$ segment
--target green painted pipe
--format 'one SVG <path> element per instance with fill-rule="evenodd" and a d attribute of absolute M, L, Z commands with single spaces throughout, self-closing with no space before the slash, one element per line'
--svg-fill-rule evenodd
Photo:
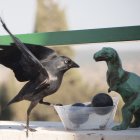
<path fill-rule="evenodd" d="M 121 41 L 125 41 L 140 40 L 140 26 L 128 26 L 126 27 L 105 28 L 95 29 L 79 30 L 63 31 L 53 32 L 35 33 L 30 34 L 26 34 L 16 35 L 22 42 L 27 43 L 41 45 L 45 46 L 46 45 L 50 46 L 53 45 L 64 45 L 75 44 L 92 43 L 111 42 Z M 12 41 L 8 34 L 4 36 L 0 36 L 0 45 L 7 45 L 11 43 Z"/>

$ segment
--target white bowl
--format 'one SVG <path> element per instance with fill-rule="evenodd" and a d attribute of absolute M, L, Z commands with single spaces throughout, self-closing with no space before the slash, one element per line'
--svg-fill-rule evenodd
<path fill-rule="evenodd" d="M 54 107 L 58 114 L 65 128 L 65 129 L 70 130 L 88 130 L 103 129 L 107 128 L 107 126 L 113 122 L 117 107 L 119 99 L 118 97 L 113 97 L 113 101 L 114 105 L 113 106 L 105 107 L 82 107 L 69 105 L 59 106 L 54 106 Z M 86 104 L 90 104 L 88 103 L 83 103 Z"/>

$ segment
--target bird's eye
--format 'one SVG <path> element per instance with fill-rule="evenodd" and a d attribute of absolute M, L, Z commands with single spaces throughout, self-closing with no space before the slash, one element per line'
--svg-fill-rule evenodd
<path fill-rule="evenodd" d="M 70 60 L 65 60 L 64 63 L 66 64 L 70 63 Z"/>

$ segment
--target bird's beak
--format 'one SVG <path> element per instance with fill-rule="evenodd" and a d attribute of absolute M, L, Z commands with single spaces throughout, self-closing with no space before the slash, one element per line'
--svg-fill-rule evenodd
<path fill-rule="evenodd" d="M 71 66 L 73 68 L 79 68 L 80 66 L 74 62 L 73 62 Z"/>

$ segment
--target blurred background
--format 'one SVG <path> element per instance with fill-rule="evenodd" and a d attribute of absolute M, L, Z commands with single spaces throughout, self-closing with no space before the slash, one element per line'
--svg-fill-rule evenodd
<path fill-rule="evenodd" d="M 89 29 L 111 27 L 131 26 L 136 25 L 140 25 L 140 20 L 139 15 L 140 11 L 139 4 L 140 6 L 140 1 L 136 0 L 116 0 L 118 1 L 110 0 L 103 1 L 101 0 L 34 0 L 0 0 L 0 14 L 13 34 L 21 34 L 37 32 L 48 32 L 57 31 L 72 30 Z M 84 102 L 91 101 L 92 97 L 96 94 L 102 92 L 107 93 L 108 87 L 106 80 L 106 72 L 107 68 L 105 62 L 98 62 L 98 63 L 93 60 L 93 54 L 98 50 L 102 48 L 107 46 L 115 48 L 119 54 L 122 61 L 123 66 L 125 70 L 134 72 L 140 75 L 140 67 L 139 63 L 140 57 L 140 41 L 131 41 L 129 42 L 106 43 L 90 44 L 75 45 L 65 46 L 49 46 L 56 50 L 58 53 L 66 55 L 77 62 L 81 67 L 78 69 L 72 69 L 65 74 L 62 84 L 59 90 L 54 94 L 45 98 L 46 101 L 54 103 L 71 104 L 77 102 Z M 0 66 L 0 104 L 2 109 L 8 102 L 11 99 L 17 94 L 25 83 L 18 82 L 15 78 L 13 72 L 9 69 L 1 65 Z M 27 101 L 23 101 L 12 105 L 3 111 L 0 117 L 1 120 L 26 120 L 26 112 L 29 102 Z M 60 121 L 56 113 L 52 107 L 48 107 L 43 105 L 38 105 L 34 109 L 31 114 L 31 120 L 50 121 Z M 123 104 L 121 96 L 115 120 L 120 122 L 121 118 L 120 110 Z M 0 25 L 0 35 L 5 35 L 6 33 Z M 111 91 L 110 95 L 113 96 L 118 95 L 117 93 Z"/>

